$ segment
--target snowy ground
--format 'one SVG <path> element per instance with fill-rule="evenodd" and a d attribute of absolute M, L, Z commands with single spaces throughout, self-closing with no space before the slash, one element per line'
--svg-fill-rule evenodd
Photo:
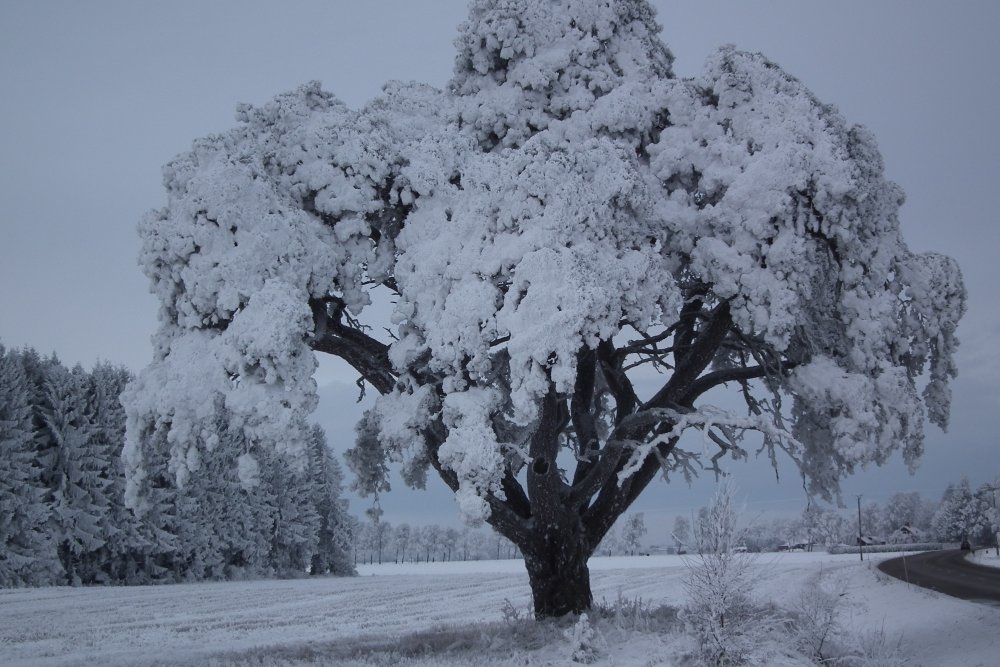
<path fill-rule="evenodd" d="M 530 604 L 527 579 L 520 561 L 363 566 L 358 577 L 118 588 L 55 588 L 0 591 L 0 664 L 5 665 L 421 665 L 570 665 L 564 627 L 511 622 L 513 614 L 526 614 Z M 995 665 L 1000 649 L 1000 608 L 953 599 L 893 580 L 850 555 L 795 553 L 761 558 L 757 594 L 782 606 L 808 587 L 837 581 L 846 591 L 840 622 L 851 631 L 882 627 L 891 642 L 899 641 L 907 665 Z M 592 559 L 590 563 L 596 601 L 641 600 L 654 606 L 681 604 L 685 569 L 681 556 Z M 597 665 L 680 665 L 690 646 L 667 609 L 640 630 L 608 621 L 600 626 L 607 646 Z"/>
<path fill-rule="evenodd" d="M 974 555 L 969 558 L 977 564 L 986 566 L 1000 568 L 1000 556 L 995 548 L 983 548 L 976 551 Z"/>

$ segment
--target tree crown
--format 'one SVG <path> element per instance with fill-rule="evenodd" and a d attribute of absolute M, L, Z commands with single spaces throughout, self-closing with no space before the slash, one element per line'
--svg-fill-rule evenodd
<path fill-rule="evenodd" d="M 692 469 L 698 456 L 677 446 L 685 427 L 699 427 L 719 451 L 705 463 L 712 468 L 722 455 L 745 456 L 741 433 L 762 430 L 767 450 L 786 450 L 800 464 L 814 492 L 834 493 L 840 476 L 860 464 L 883 461 L 898 448 L 912 464 L 922 451 L 924 416 L 946 426 L 956 329 L 966 297 L 959 270 L 950 257 L 909 252 L 898 227 L 902 190 L 886 179 L 874 139 L 761 55 L 720 48 L 695 79 L 675 79 L 651 9 L 645 2 L 480 0 L 460 29 L 454 77 L 446 90 L 390 82 L 378 98 L 354 112 L 312 82 L 261 107 L 241 106 L 236 129 L 199 141 L 164 170 L 168 205 L 143 219 L 141 261 L 162 306 L 154 360 L 127 392 L 131 502 L 140 504 L 146 436 L 167 424 L 175 469 L 183 475 L 190 452 L 213 444 L 212 417 L 225 408 L 254 448 L 272 446 L 301 461 L 306 441 L 303 417 L 316 406 L 313 350 L 340 356 L 383 396 L 359 427 L 359 452 L 351 457 L 363 489 L 380 490 L 386 459 L 405 462 L 407 478 L 418 483 L 429 465 L 456 491 L 464 515 L 510 526 L 560 502 L 590 512 L 597 540 L 659 470 Z M 703 395 L 725 384 L 739 389 L 749 412 L 737 416 L 704 406 Z M 362 322 L 379 298 L 393 301 L 391 339 L 382 339 Z"/>

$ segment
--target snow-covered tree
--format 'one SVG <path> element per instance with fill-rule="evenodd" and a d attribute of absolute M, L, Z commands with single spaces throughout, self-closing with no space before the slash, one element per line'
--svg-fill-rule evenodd
<path fill-rule="evenodd" d="M 78 366 L 69 371 L 59 363 L 50 363 L 46 374 L 43 411 L 45 427 L 41 435 L 49 444 L 43 462 L 43 477 L 47 479 L 51 506 L 50 531 L 58 546 L 58 554 L 69 583 L 104 583 L 109 579 L 101 566 L 109 554 L 104 548 L 120 530 L 112 523 L 110 489 L 114 472 L 114 462 L 105 443 L 101 439 L 95 417 L 93 398 L 86 373 Z"/>
<path fill-rule="evenodd" d="M 52 584 L 56 582 L 63 569 L 56 557 L 56 549 L 48 528 L 50 510 L 46 502 L 46 490 L 40 479 L 41 472 L 36 460 L 32 417 L 31 386 L 19 354 L 8 351 L 0 344 L 0 587 Z"/>
<path fill-rule="evenodd" d="M 678 515 L 675 520 L 671 536 L 674 542 L 675 550 L 679 552 L 688 550 L 691 530 L 691 521 L 682 515 Z"/>
<path fill-rule="evenodd" d="M 403 523 L 396 526 L 393 531 L 392 538 L 393 547 L 395 552 L 395 562 L 401 563 L 406 561 L 407 555 L 411 540 L 411 526 L 407 523 Z"/>
<path fill-rule="evenodd" d="M 997 500 L 997 494 L 1000 489 L 1000 475 L 996 475 L 991 483 L 983 484 L 977 491 L 977 496 L 981 497 L 981 501 L 986 507 L 987 529 L 989 533 L 984 541 L 985 544 L 992 542 L 996 549 L 998 557 L 1000 554 L 1000 505 Z"/>
<path fill-rule="evenodd" d="M 890 531 L 885 515 L 884 510 L 878 502 L 873 501 L 863 503 L 861 510 L 861 530 L 866 537 L 870 536 L 880 539 L 887 537 Z"/>
<path fill-rule="evenodd" d="M 840 477 L 899 450 L 912 466 L 922 453 L 924 417 L 944 428 L 948 420 L 956 328 L 966 297 L 958 266 L 948 257 L 910 252 L 899 230 L 902 191 L 886 178 L 874 139 L 764 56 L 721 48 L 694 79 L 675 78 L 651 8 L 644 0 L 474 0 L 458 35 L 455 71 L 446 89 L 392 82 L 362 110 L 352 110 L 312 83 L 259 107 L 240 106 L 238 128 L 201 140 L 164 170 L 168 204 L 143 219 L 141 261 L 162 307 L 153 360 L 127 392 L 129 503 L 145 506 L 148 450 L 143 436 L 166 425 L 171 469 L 180 481 L 197 472 L 188 464 L 208 443 L 219 400 L 255 446 L 274 450 L 294 468 L 307 465 L 305 416 L 317 405 L 314 351 L 342 357 L 382 397 L 362 422 L 352 466 L 365 489 L 384 489 L 386 461 L 400 462 L 406 482 L 420 487 L 432 468 L 455 493 L 460 511 L 470 523 L 487 521 L 523 552 L 538 616 L 584 611 L 592 603 L 587 558 L 658 473 L 715 468 L 722 457 L 744 458 L 743 434 L 760 431 L 768 454 L 786 453 L 801 466 L 811 492 L 834 497 Z M 746 414 L 729 414 L 705 403 L 708 393 L 723 386 L 746 400 Z M 378 310 L 369 304 L 394 302 L 390 336 L 379 337 Z M 707 445 L 686 449 L 679 440 L 685 429 L 700 429 Z"/>
<path fill-rule="evenodd" d="M 442 556 L 441 560 L 446 561 L 451 561 L 457 547 L 459 538 L 459 531 L 451 526 L 442 530 L 440 543 Z"/>
<path fill-rule="evenodd" d="M 968 479 L 963 477 L 958 484 L 949 484 L 944 491 L 940 504 L 931 521 L 931 526 L 938 539 L 954 541 L 966 539 L 974 540 L 989 529 L 988 509 L 989 505 L 986 499 L 972 493 Z"/>
<path fill-rule="evenodd" d="M 329 448 L 323 429 L 316 424 L 311 428 L 310 453 L 310 470 L 312 477 L 312 498 L 320 521 L 319 526 L 317 552 L 312 556 L 311 574 L 350 574 L 354 572 L 349 553 L 351 541 L 347 502 L 342 496 L 343 488 L 343 473 L 340 465 Z"/>
<path fill-rule="evenodd" d="M 155 581 L 177 580 L 182 573 L 181 541 L 179 537 L 181 518 L 178 513 L 178 501 L 174 477 L 169 470 L 169 451 L 166 445 L 167 428 L 162 425 L 152 429 L 144 438 L 150 448 L 146 461 L 146 476 L 143 481 L 145 492 L 145 504 L 139 531 L 147 543 L 142 554 L 142 570 L 149 579 Z"/>
<path fill-rule="evenodd" d="M 442 527 L 436 524 L 423 525 L 416 533 L 416 541 L 425 562 L 429 562 L 433 559 L 436 560 L 439 554 L 441 540 L 443 533 Z"/>
<path fill-rule="evenodd" d="M 638 512 L 627 516 L 621 530 L 621 538 L 625 549 L 629 555 L 634 555 L 640 548 L 642 538 L 647 532 L 644 519 L 644 513 Z"/>
<path fill-rule="evenodd" d="M 381 565 L 382 559 L 382 550 L 386 543 L 388 534 L 391 533 L 391 526 L 387 523 L 382 521 L 382 517 L 384 512 L 379 505 L 377 495 L 375 501 L 372 506 L 365 510 L 365 514 L 370 521 L 371 537 L 371 547 L 374 553 L 376 561 Z"/>
<path fill-rule="evenodd" d="M 607 556 L 617 555 L 623 552 L 624 548 L 617 529 L 612 526 L 605 534 L 595 551 L 596 554 Z"/>
<path fill-rule="evenodd" d="M 892 495 L 885 505 L 884 516 L 890 541 L 895 543 L 924 541 L 922 538 L 929 529 L 933 511 L 931 505 L 917 492 L 900 492 Z"/>
<path fill-rule="evenodd" d="M 313 555 L 318 551 L 321 520 L 309 492 L 309 485 L 304 472 L 297 471 L 283 459 L 265 460 L 267 465 L 262 474 L 263 482 L 274 496 L 274 517 L 270 559 L 276 571 L 283 574 L 305 573 L 310 569 Z"/>
<path fill-rule="evenodd" d="M 106 472 L 108 483 L 104 493 L 108 499 L 108 521 L 115 528 L 102 548 L 103 552 L 99 557 L 102 562 L 101 568 L 109 582 L 120 583 L 142 583 L 149 578 L 143 566 L 146 552 L 152 547 L 140 521 L 124 504 L 125 475 L 121 454 L 125 439 L 125 414 L 120 402 L 120 395 L 132 377 L 128 369 L 102 361 L 90 371 L 88 380 L 93 412 L 93 444 L 101 453 L 102 458 L 108 461 Z"/>
<path fill-rule="evenodd" d="M 810 502 L 800 517 L 798 529 L 801 535 L 805 537 L 810 544 L 825 546 L 841 543 L 851 535 L 851 526 L 844 516 L 837 512 Z"/>
<path fill-rule="evenodd" d="M 744 540 L 743 532 L 738 529 L 739 518 L 735 507 L 734 492 L 731 486 L 723 484 L 717 491 L 710 505 L 702 508 L 694 528 L 694 540 L 697 554 L 687 561 L 688 573 L 684 583 L 688 599 L 683 611 L 685 624 L 698 643 L 698 651 L 706 665 L 760 664 L 751 658 L 768 631 L 771 619 L 753 600 L 753 589 L 755 584 L 754 555 L 735 550 Z"/>

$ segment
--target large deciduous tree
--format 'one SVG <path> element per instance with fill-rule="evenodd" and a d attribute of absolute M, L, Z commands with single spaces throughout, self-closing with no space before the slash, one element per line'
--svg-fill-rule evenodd
<path fill-rule="evenodd" d="M 168 205 L 143 219 L 141 261 L 162 306 L 154 360 L 127 392 L 129 501 L 140 509 L 146 501 L 147 461 L 155 434 L 166 431 L 172 471 L 181 482 L 197 471 L 198 452 L 213 445 L 213 421 L 223 408 L 246 437 L 248 463 L 273 448 L 294 466 L 308 465 L 306 415 L 316 406 L 315 351 L 343 358 L 381 397 L 362 422 L 352 465 L 365 489 L 381 491 L 388 460 L 401 463 L 405 480 L 420 486 L 431 467 L 455 493 L 461 512 L 471 522 L 486 521 L 521 548 L 539 616 L 582 611 L 592 604 L 587 560 L 614 522 L 660 472 L 716 466 L 722 457 L 745 457 L 743 433 L 759 431 L 766 454 L 786 453 L 799 464 L 812 492 L 835 495 L 839 478 L 859 465 L 884 462 L 897 449 L 913 465 L 921 455 L 925 417 L 944 428 L 948 417 L 956 325 L 964 309 L 965 292 L 955 261 L 937 254 L 913 254 L 901 238 L 897 216 L 904 194 L 886 178 L 874 140 L 765 57 L 725 48 L 714 54 L 696 79 L 676 78 L 651 9 L 644 0 L 475 0 L 459 33 L 454 74 L 446 89 L 392 82 L 362 110 L 352 110 L 313 83 L 257 107 L 241 106 L 236 129 L 201 140 L 165 168 Z M 733 415 L 705 404 L 705 394 L 722 386 L 744 399 L 748 411 Z M 701 429 L 713 450 L 683 451 L 678 437 L 687 428 Z M 378 301 L 394 303 L 390 326 L 383 335 L 369 305 Z"/>

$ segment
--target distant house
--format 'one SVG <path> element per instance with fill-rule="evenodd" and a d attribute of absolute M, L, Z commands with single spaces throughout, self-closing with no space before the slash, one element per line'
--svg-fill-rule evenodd
<path fill-rule="evenodd" d="M 871 536 L 861 536 L 856 539 L 856 545 L 865 546 L 883 545 L 886 544 L 886 540 L 882 538 Z"/>

